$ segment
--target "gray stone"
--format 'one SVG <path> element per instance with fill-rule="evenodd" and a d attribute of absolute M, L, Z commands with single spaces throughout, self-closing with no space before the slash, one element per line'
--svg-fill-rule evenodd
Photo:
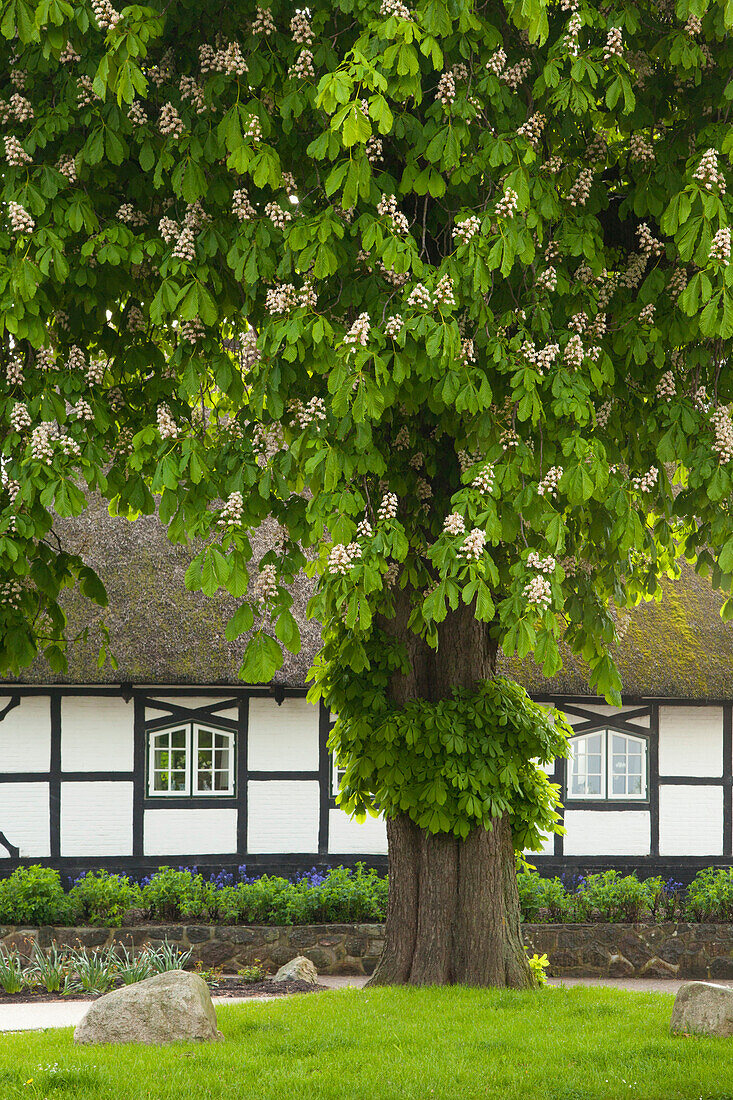
<path fill-rule="evenodd" d="M 675 998 L 672 1014 L 670 1028 L 673 1034 L 706 1034 L 721 1037 L 733 1037 L 733 988 L 706 982 L 687 982 L 680 987 Z"/>
<path fill-rule="evenodd" d="M 309 959 L 303 956 L 297 956 L 282 966 L 271 980 L 276 982 L 292 980 L 304 981 L 314 985 L 318 983 L 318 974 L 315 966 Z"/>
<path fill-rule="evenodd" d="M 216 1015 L 207 985 L 200 976 L 179 970 L 173 970 L 109 993 L 99 998 L 89 1009 L 75 1030 L 74 1041 L 79 1044 L 139 1043 L 157 1045 L 180 1041 L 212 1042 L 224 1039 L 217 1029 Z"/>

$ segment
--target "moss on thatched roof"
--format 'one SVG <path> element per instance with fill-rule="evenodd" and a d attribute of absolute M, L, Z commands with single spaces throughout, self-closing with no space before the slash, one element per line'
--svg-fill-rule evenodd
<path fill-rule="evenodd" d="M 237 684 L 246 637 L 230 644 L 223 633 L 237 602 L 231 598 L 209 598 L 185 589 L 184 578 L 192 550 L 171 544 L 156 516 L 142 516 L 133 523 L 109 516 L 104 502 L 97 498 L 80 518 L 57 521 L 56 529 L 66 549 L 81 555 L 103 578 L 111 604 L 104 612 L 72 591 L 64 598 L 72 634 L 89 627 L 89 638 L 71 648 L 68 673 L 62 677 L 54 675 L 40 659 L 19 678 L 19 682 L 209 684 Z M 723 623 L 719 613 L 723 598 L 687 566 L 679 582 L 663 581 L 663 599 L 619 614 L 619 627 L 626 632 L 616 654 L 623 680 L 624 693 L 631 696 L 687 698 L 696 700 L 733 699 L 733 623 Z M 588 695 L 588 671 L 581 660 L 567 653 L 564 671 L 548 682 L 533 661 L 501 660 L 501 670 L 523 683 L 533 693 Z M 295 585 L 293 613 L 301 624 L 303 646 L 297 658 L 289 655 L 273 682 L 293 687 L 304 685 L 319 643 L 318 624 L 305 620 L 310 584 L 304 578 Z M 117 667 L 96 668 L 100 637 L 97 624 L 103 618 L 109 629 Z"/>

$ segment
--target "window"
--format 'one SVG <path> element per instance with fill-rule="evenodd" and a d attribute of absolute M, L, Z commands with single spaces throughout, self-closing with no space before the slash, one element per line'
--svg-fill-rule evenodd
<path fill-rule="evenodd" d="M 337 764 L 335 755 L 332 755 L 332 777 L 331 782 L 332 786 L 331 793 L 331 797 L 335 799 L 338 794 L 345 774 L 346 768 L 344 767 L 339 767 Z"/>
<path fill-rule="evenodd" d="M 647 798 L 647 743 L 645 738 L 631 736 L 611 729 L 605 729 L 571 739 L 571 754 L 569 764 L 568 799 L 629 800 Z"/>
<path fill-rule="evenodd" d="M 195 723 L 185 723 L 162 730 L 149 733 L 148 793 L 150 797 L 214 796 L 234 796 L 234 734 Z"/>

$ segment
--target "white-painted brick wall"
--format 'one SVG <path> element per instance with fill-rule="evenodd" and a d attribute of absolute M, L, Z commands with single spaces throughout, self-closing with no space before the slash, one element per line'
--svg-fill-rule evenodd
<path fill-rule="evenodd" d="M 181 808 L 144 811 L 144 854 L 154 856 L 235 854 L 237 850 L 237 823 L 238 811 L 234 808 Z"/>
<path fill-rule="evenodd" d="M 0 784 L 0 832 L 4 833 L 9 842 L 20 849 L 20 858 L 25 859 L 50 856 L 49 784 L 40 783 L 10 783 Z M 6 854 L 4 848 L 0 854 Z"/>
<path fill-rule="evenodd" d="M 270 780 L 248 782 L 248 850 L 253 853 L 316 853 L 318 849 L 319 811 L 319 785 L 317 781 Z"/>
<path fill-rule="evenodd" d="M 50 698 L 46 696 L 21 697 L 20 704 L 12 709 L 0 723 L 0 771 L 13 772 L 48 772 L 50 764 Z M 0 701 L 0 711 L 10 702 L 10 696 L 1 696 Z"/>
<path fill-rule="evenodd" d="M 660 785 L 659 796 L 659 837 L 660 855 L 707 856 L 723 854 L 723 793 L 721 788 L 692 785 Z"/>
<path fill-rule="evenodd" d="M 661 706 L 659 710 L 659 775 L 718 777 L 722 775 L 723 753 L 723 707 Z"/>
<path fill-rule="evenodd" d="M 565 812 L 564 821 L 567 832 L 564 838 L 564 852 L 568 855 L 647 855 L 650 850 L 650 814 L 646 811 L 611 811 L 573 810 Z"/>
<path fill-rule="evenodd" d="M 80 856 L 117 856 L 132 855 L 133 783 L 124 781 L 112 781 L 62 782 L 61 787 L 61 857 Z"/>
<path fill-rule="evenodd" d="M 132 701 L 126 703 L 121 697 L 75 696 L 62 697 L 61 708 L 61 740 L 62 770 L 69 772 L 98 771 L 132 771 L 134 756 L 134 711 Z"/>
<path fill-rule="evenodd" d="M 294 771 L 317 770 L 319 759 L 318 729 L 319 723 L 319 712 L 317 707 L 300 698 L 286 698 L 280 706 L 272 699 L 266 698 L 250 698 L 249 703 L 248 746 L 248 766 L 250 771 Z"/>
<path fill-rule="evenodd" d="M 337 807 L 329 811 L 329 852 L 336 855 L 367 854 L 387 854 L 386 826 L 383 819 L 369 816 L 361 824 Z"/>

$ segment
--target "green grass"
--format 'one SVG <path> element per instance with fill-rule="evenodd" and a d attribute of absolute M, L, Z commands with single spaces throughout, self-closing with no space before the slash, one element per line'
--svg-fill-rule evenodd
<path fill-rule="evenodd" d="M 227 1039 L 224 1044 L 161 1047 L 73 1047 L 71 1030 L 0 1035 L 0 1100 L 224 1100 L 474 1100 L 617 1100 L 628 1097 L 662 1100 L 730 1100 L 733 1095 L 733 1040 L 669 1037 L 668 1026 L 673 997 L 594 988 L 550 989 L 528 994 L 455 988 L 346 991 L 218 1008 L 219 1024 Z"/>

